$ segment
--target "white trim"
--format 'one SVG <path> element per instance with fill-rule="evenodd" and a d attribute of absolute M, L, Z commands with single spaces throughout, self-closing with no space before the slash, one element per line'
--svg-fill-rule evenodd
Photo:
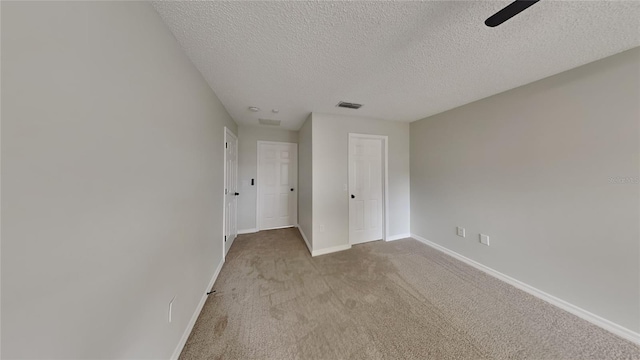
<path fill-rule="evenodd" d="M 269 141 L 257 140 L 256 148 L 257 150 L 256 167 L 256 227 L 257 231 L 283 228 L 297 226 L 295 225 L 290 225 L 282 227 L 270 228 L 261 228 L 260 219 L 260 184 L 260 144 L 282 144 L 293 145 L 295 148 L 295 161 L 296 171 L 294 172 L 295 192 L 296 196 L 295 207 L 295 222 L 298 218 L 298 166 L 299 168 L 298 159 L 298 144 L 290 142 L 283 142 Z"/>
<path fill-rule="evenodd" d="M 227 157 L 227 136 L 230 135 L 235 139 L 236 149 L 236 179 L 237 181 L 238 155 L 238 138 L 230 129 L 225 126 L 224 128 L 223 149 L 223 216 L 223 222 L 222 227 L 223 231 L 222 244 L 222 248 L 223 262 L 226 257 L 227 247 L 225 239 L 226 233 L 226 198 L 227 194 L 225 194 L 227 177 L 226 173 Z M 236 236 L 237 234 L 237 198 L 235 198 L 236 204 L 235 208 L 236 214 L 235 218 L 236 222 L 235 229 L 236 227 Z M 229 249 L 235 239 L 235 236 L 233 239 L 229 239 Z M 237 183 L 236 188 L 237 190 Z"/>
<path fill-rule="evenodd" d="M 224 259 L 222 259 L 219 264 L 214 273 L 209 283 L 204 291 L 204 295 L 203 295 L 192 316 L 186 328 L 180 341 L 174 351 L 170 359 L 173 360 L 177 360 L 179 357 L 198 318 L 206 302 L 208 296 L 209 295 L 205 294 L 211 290 L 221 270 L 224 263 Z"/>
<path fill-rule="evenodd" d="M 308 239 L 303 231 L 299 225 L 296 225 L 302 237 L 305 242 L 308 249 L 310 253 L 313 257 L 313 253 L 312 248 L 308 240 Z"/>
<path fill-rule="evenodd" d="M 352 138 L 361 138 L 378 139 L 382 141 L 382 145 L 384 149 L 383 178 L 383 225 L 383 240 L 388 242 L 389 234 L 389 178 L 388 153 L 389 143 L 388 136 L 384 135 L 377 135 L 354 133 L 348 133 L 348 162 L 350 162 L 351 156 L 351 142 Z M 348 188 L 350 185 L 350 179 L 349 177 L 351 173 L 350 169 L 348 169 Z M 356 245 L 351 240 L 349 231 L 349 243 L 352 245 Z M 351 206 L 351 201 L 349 201 L 349 206 Z"/>
<path fill-rule="evenodd" d="M 229 130 L 225 125 L 224 129 L 223 142 L 222 144 L 223 148 L 223 187 L 222 192 L 223 196 L 222 207 L 223 205 L 222 218 L 222 229 L 223 233 L 222 240 L 222 258 L 224 263 L 226 255 L 226 194 L 226 181 L 227 177 L 226 172 L 226 159 L 227 155 L 226 146 L 226 141 L 227 133 Z"/>
<path fill-rule="evenodd" d="M 323 255 L 327 254 L 341 251 L 351 249 L 351 244 L 347 244 L 349 245 L 341 245 L 327 248 L 318 250 L 313 250 L 312 253 L 312 257 Z"/>
<path fill-rule="evenodd" d="M 635 332 L 611 321 L 603 318 L 579 307 L 511 277 L 466 257 L 417 235 L 411 233 L 411 237 L 429 246 L 478 269 L 496 278 L 530 294 L 555 306 L 581 318 L 614 334 L 637 344 L 640 344 L 640 333 Z"/>
<path fill-rule="evenodd" d="M 395 235 L 388 237 L 387 237 L 386 241 L 392 241 L 409 238 L 411 237 L 411 234 L 406 233 L 408 234 L 403 234 Z"/>
<path fill-rule="evenodd" d="M 248 229 L 238 230 L 238 234 L 247 234 L 256 233 L 260 231 L 256 228 L 251 228 L 253 229 Z M 263 229 L 264 231 L 269 230 L 283 229 L 286 228 L 298 227 L 298 225 L 285 225 L 287 226 L 278 227 Z"/>
<path fill-rule="evenodd" d="M 238 234 L 249 234 L 258 232 L 259 231 L 255 228 L 251 229 L 246 229 L 238 230 Z"/>
<path fill-rule="evenodd" d="M 264 231 L 273 230 L 289 228 L 295 227 L 298 225 L 287 225 L 283 226 L 270 228 L 267 228 L 259 230 L 257 231 Z"/>
<path fill-rule="evenodd" d="M 384 148 L 384 189 L 383 187 L 384 195 L 383 193 L 384 205 L 383 224 L 384 228 L 383 233 L 383 240 L 386 241 L 389 237 L 389 174 L 388 153 L 388 149 L 389 145 L 388 136 L 384 136 L 383 142 Z"/>

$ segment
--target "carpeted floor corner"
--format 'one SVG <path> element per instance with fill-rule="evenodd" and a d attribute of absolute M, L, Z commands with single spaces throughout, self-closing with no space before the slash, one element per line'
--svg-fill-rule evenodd
<path fill-rule="evenodd" d="M 209 297 L 180 357 L 181 360 L 200 359 L 562 359 L 640 359 L 640 346 L 631 343 L 412 239 L 384 242 L 380 241 L 355 246 L 349 250 L 312 259 L 297 229 L 291 228 L 238 236 L 234 243 L 214 287 L 217 295 Z"/>

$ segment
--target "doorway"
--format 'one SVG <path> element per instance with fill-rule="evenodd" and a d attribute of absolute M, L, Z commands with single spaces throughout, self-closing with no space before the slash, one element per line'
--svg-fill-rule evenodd
<path fill-rule="evenodd" d="M 349 243 L 353 245 L 366 242 L 386 239 L 387 223 L 386 225 L 387 212 L 386 208 L 388 203 L 386 199 L 388 179 L 388 136 L 357 134 L 349 133 Z"/>
<path fill-rule="evenodd" d="M 258 230 L 275 229 L 295 226 L 297 222 L 297 144 L 293 143 L 258 141 L 257 168 L 257 213 L 256 217 Z"/>
<path fill-rule="evenodd" d="M 224 161 L 224 216 L 223 229 L 224 227 L 223 257 L 226 255 L 237 235 L 237 196 L 239 196 L 237 185 L 238 159 L 238 144 L 237 137 L 229 129 L 225 127 L 225 133 L 224 138 L 225 142 Z"/>

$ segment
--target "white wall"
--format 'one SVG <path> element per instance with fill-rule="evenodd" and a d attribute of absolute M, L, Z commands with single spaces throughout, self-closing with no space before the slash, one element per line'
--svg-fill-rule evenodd
<path fill-rule="evenodd" d="M 640 164 L 640 47 L 557 75 L 411 124 L 411 232 L 634 331 L 640 330 L 640 187 L 638 183 Z M 478 233 L 491 235 L 491 247 L 486 247 L 478 242 Z M 455 235 L 455 226 L 466 226 L 467 238 L 460 238 Z"/>
<path fill-rule="evenodd" d="M 1 2 L 2 85 L 2 255 L 2 358 L 118 358 L 159 359 L 171 356 L 222 257 L 223 125 L 236 130 L 235 124 L 149 3 L 129 2 Z M 176 295 L 173 324 L 167 321 L 168 303 Z"/>
<path fill-rule="evenodd" d="M 250 126 L 242 125 L 238 127 L 239 136 L 238 153 L 239 157 L 238 170 L 239 190 L 240 196 L 238 196 L 238 230 L 252 230 L 256 229 L 256 212 L 257 182 L 251 187 L 251 179 L 257 179 L 257 141 L 268 141 L 298 143 L 298 132 L 260 126 Z"/>
<path fill-rule="evenodd" d="M 389 236 L 409 234 L 409 124 L 358 117 L 350 117 L 313 113 L 312 131 L 313 143 L 313 252 L 325 249 L 349 244 L 349 193 L 343 189 L 348 182 L 348 133 L 387 135 L 389 143 Z"/>
<path fill-rule="evenodd" d="M 313 114 L 310 114 L 299 131 L 298 162 L 298 203 L 298 218 L 299 228 L 306 238 L 308 242 L 309 251 L 313 249 L 313 161 L 312 130 Z"/>

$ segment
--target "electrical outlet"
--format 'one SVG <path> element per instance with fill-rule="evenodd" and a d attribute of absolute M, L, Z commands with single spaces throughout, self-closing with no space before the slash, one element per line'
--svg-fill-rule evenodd
<path fill-rule="evenodd" d="M 481 234 L 479 235 L 480 239 L 480 243 L 481 243 L 488 246 L 490 245 L 489 236 L 484 234 Z"/>
<path fill-rule="evenodd" d="M 323 224 L 322 223 L 319 227 L 319 231 L 320 233 L 324 233 L 325 231 L 325 225 Z"/>
<path fill-rule="evenodd" d="M 174 296 L 171 300 L 169 304 L 168 317 L 168 322 L 171 323 L 172 321 L 172 310 L 174 301 L 176 297 Z"/>
<path fill-rule="evenodd" d="M 464 238 L 466 236 L 465 232 L 465 228 L 459 227 L 456 228 L 457 234 L 457 235 Z"/>

